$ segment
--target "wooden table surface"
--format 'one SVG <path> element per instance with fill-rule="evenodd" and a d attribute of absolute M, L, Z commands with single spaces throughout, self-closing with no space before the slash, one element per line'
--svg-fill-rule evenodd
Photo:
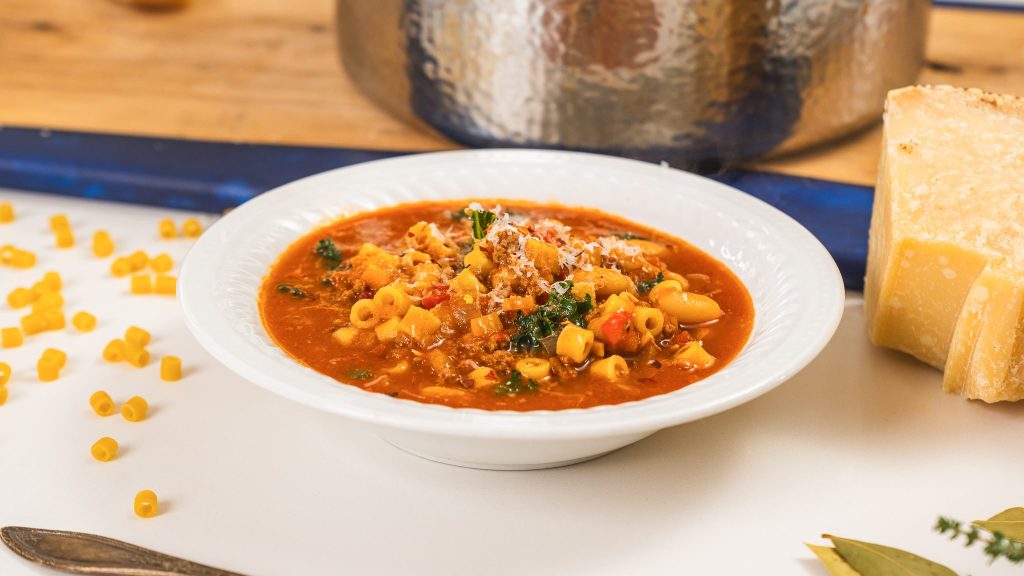
<path fill-rule="evenodd" d="M 18 126 L 236 142 L 308 145 L 370 149 L 418 151 L 456 147 L 449 141 L 394 119 L 356 91 L 340 69 L 333 34 L 333 8 L 329 0 L 193 0 L 185 10 L 160 13 L 139 11 L 110 0 L 6 0 L 0 19 L 0 125 Z M 969 86 L 1024 95 L 1024 13 L 946 8 L 934 9 L 925 67 L 920 82 Z M 877 126 L 832 145 L 757 165 L 761 169 L 863 184 L 873 184 L 880 131 Z"/>

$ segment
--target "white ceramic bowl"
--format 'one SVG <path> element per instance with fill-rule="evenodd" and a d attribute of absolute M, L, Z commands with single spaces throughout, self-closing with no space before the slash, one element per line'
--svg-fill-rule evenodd
<path fill-rule="evenodd" d="M 820 243 L 798 223 L 767 204 L 727 186 L 693 174 L 641 162 L 589 154 L 530 150 L 486 150 L 433 153 L 371 162 L 308 177 L 263 194 L 226 215 L 199 239 L 184 262 L 178 287 L 186 322 L 195 337 L 215 358 L 246 379 L 284 397 L 363 422 L 385 440 L 409 452 L 440 462 L 489 469 L 530 469 L 564 465 L 595 457 L 639 440 L 659 430 L 721 412 L 765 393 L 797 373 L 823 349 L 839 323 L 844 303 L 843 285 L 834 262 Z M 339 217 L 408 201 L 473 198 L 527 199 L 598 208 L 681 237 L 723 261 L 741 278 L 753 297 L 756 319 L 750 340 L 737 358 L 713 376 L 671 393 L 619 405 L 558 411 L 496 412 L 425 404 L 372 393 L 338 382 L 292 360 L 274 344 L 262 325 L 257 303 L 260 284 L 272 263 L 294 240 Z"/>

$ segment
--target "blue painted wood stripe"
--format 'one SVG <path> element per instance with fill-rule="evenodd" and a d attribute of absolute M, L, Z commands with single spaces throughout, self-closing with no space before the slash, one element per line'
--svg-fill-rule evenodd
<path fill-rule="evenodd" d="M 933 5 L 938 7 L 949 8 L 988 10 L 1016 12 L 1024 12 L 1024 4 L 1016 3 L 994 1 L 990 2 L 974 2 L 951 0 L 933 0 Z"/>
<path fill-rule="evenodd" d="M 235 206 L 267 190 L 302 177 L 351 164 L 396 156 L 404 153 L 327 148 L 237 144 L 15 128 L 0 129 L 0 187 L 218 213 Z M 801 222 L 825 244 L 839 265 L 848 289 L 862 288 L 872 196 L 872 188 L 783 175 L 743 171 L 734 171 L 711 176 L 772 204 Z"/>

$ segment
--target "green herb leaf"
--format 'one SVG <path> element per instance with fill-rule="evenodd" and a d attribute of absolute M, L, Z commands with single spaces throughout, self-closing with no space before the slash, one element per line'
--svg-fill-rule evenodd
<path fill-rule="evenodd" d="M 342 259 L 342 255 L 331 238 L 324 238 L 317 242 L 313 253 L 322 258 L 325 267 L 332 270 L 337 268 L 340 264 Z"/>
<path fill-rule="evenodd" d="M 908 552 L 887 546 L 842 538 L 826 534 L 822 536 L 832 541 L 839 556 L 861 576 L 956 576 L 955 572 L 944 566 Z"/>
<path fill-rule="evenodd" d="M 1024 507 L 1016 507 L 1005 510 L 985 521 L 973 521 L 974 525 L 994 533 L 998 532 L 1008 539 L 1024 543 Z"/>
<path fill-rule="evenodd" d="M 539 388 L 539 384 L 536 380 L 524 378 L 520 372 L 513 370 L 509 379 L 497 385 L 494 390 L 495 394 L 504 396 L 518 394 L 535 391 Z"/>
<path fill-rule="evenodd" d="M 277 291 L 284 294 L 288 294 L 296 298 L 305 298 L 307 294 L 303 289 L 284 283 L 279 283 L 276 287 Z"/>
<path fill-rule="evenodd" d="M 472 228 L 472 235 L 475 240 L 480 240 L 485 237 L 487 228 L 493 223 L 497 216 L 495 213 L 484 210 L 476 210 L 471 212 Z"/>
<path fill-rule="evenodd" d="M 511 338 L 513 348 L 520 351 L 540 348 L 542 339 L 552 334 L 567 322 L 583 327 L 585 323 L 584 317 L 594 307 L 589 294 L 581 301 L 576 299 L 572 292 L 573 282 L 563 281 L 553 285 L 546 302 L 531 314 L 523 316 L 520 311 L 515 320 L 518 330 Z"/>
<path fill-rule="evenodd" d="M 824 546 L 820 546 L 809 544 L 805 544 L 821 561 L 832 576 L 862 576 L 856 571 L 837 553 L 836 549 Z"/>
<path fill-rule="evenodd" d="M 373 377 L 373 375 L 371 371 L 364 369 L 354 369 L 349 372 L 348 377 L 353 380 L 367 380 Z"/>
<path fill-rule="evenodd" d="M 637 288 L 640 293 L 645 293 L 649 292 L 652 288 L 664 280 L 664 273 L 659 271 L 657 277 L 653 280 L 637 282 Z"/>

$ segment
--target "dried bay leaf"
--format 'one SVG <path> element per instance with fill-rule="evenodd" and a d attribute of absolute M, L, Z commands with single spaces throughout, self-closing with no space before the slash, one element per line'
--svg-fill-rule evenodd
<path fill-rule="evenodd" d="M 834 548 L 809 544 L 805 544 L 821 561 L 825 566 L 831 576 L 861 576 L 858 572 L 853 569 L 847 562 L 842 559 Z"/>
<path fill-rule="evenodd" d="M 911 553 L 891 547 L 832 536 L 827 534 L 822 536 L 831 540 L 840 556 L 861 576 L 958 576 L 951 569 Z"/>
<path fill-rule="evenodd" d="M 1024 543 L 1024 507 L 1014 507 L 1006 510 L 992 517 L 985 521 L 974 521 L 973 524 L 992 532 L 999 532 L 1004 536 L 1009 539 Z"/>

